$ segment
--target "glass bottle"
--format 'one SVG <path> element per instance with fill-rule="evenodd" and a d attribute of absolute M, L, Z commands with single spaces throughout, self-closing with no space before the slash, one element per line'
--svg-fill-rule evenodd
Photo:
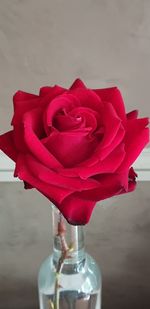
<path fill-rule="evenodd" d="M 53 241 L 53 252 L 42 264 L 39 271 L 38 280 L 39 301 L 40 309 L 101 309 L 101 276 L 99 268 L 94 259 L 90 255 L 85 252 L 84 243 L 84 226 L 75 226 L 69 224 L 55 207 L 52 207 Z"/>

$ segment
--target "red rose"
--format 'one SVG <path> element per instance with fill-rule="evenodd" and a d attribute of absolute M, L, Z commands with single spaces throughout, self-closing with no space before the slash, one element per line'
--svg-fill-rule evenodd
<path fill-rule="evenodd" d="M 118 194 L 125 193 L 134 190 L 136 183 L 136 174 L 131 166 L 149 140 L 148 118 L 137 119 L 137 114 L 136 110 L 126 115 L 122 97 L 117 87 L 112 88 L 92 90 L 87 88 L 78 78 L 68 90 L 58 86 L 41 88 L 39 95 L 34 95 L 19 91 L 14 96 L 14 116 L 12 120 L 13 130 L 5 134 L 0 136 L 0 148 L 11 158 L 16 162 L 15 176 L 17 176 L 24 181 L 26 189 L 34 187 L 42 193 L 59 208 L 68 221 L 73 224 L 84 224 L 88 222 L 96 202 Z"/>

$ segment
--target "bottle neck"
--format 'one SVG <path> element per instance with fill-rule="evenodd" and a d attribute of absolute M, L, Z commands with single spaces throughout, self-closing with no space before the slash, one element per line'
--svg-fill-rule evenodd
<path fill-rule="evenodd" d="M 85 260 L 84 241 L 84 231 L 83 226 L 76 226 L 69 224 L 59 211 L 55 206 L 52 206 L 52 214 L 53 236 L 53 259 L 54 263 L 57 263 L 61 256 L 64 259 L 62 264 L 68 264 L 72 265 L 76 264 L 80 264 Z"/>

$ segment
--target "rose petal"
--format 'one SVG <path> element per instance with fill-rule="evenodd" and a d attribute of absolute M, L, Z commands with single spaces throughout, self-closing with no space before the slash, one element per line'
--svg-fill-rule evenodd
<path fill-rule="evenodd" d="M 14 111 L 14 115 L 11 123 L 14 127 L 14 125 L 18 125 L 20 122 L 21 118 L 24 114 L 26 112 L 33 109 L 33 108 L 38 107 L 40 103 L 40 99 L 39 96 L 32 94 L 27 93 L 22 91 L 17 91 L 13 97 Z"/>
<path fill-rule="evenodd" d="M 39 97 L 48 96 L 46 95 L 50 96 L 50 100 L 51 100 L 55 97 L 61 94 L 66 91 L 66 89 L 60 86 L 56 85 L 51 87 L 49 86 L 41 87 L 40 90 L 39 94 L 41 96 Z"/>
<path fill-rule="evenodd" d="M 29 100 L 35 99 L 39 97 L 38 95 L 33 94 L 19 90 L 14 94 L 13 99 L 15 105 L 17 101 L 18 102 L 23 102 Z"/>
<path fill-rule="evenodd" d="M 120 167 L 119 170 L 130 167 L 139 155 L 143 149 L 149 141 L 149 129 L 145 127 L 147 126 L 149 122 L 148 118 L 144 118 L 142 119 L 136 119 L 128 120 L 127 125 L 127 129 L 125 139 L 125 146 L 126 156 L 124 161 Z"/>
<path fill-rule="evenodd" d="M 98 151 L 97 156 L 98 157 L 102 160 L 103 160 L 108 156 L 109 156 L 112 151 L 115 150 L 116 147 L 122 142 L 125 135 L 125 131 L 123 126 L 121 124 L 120 126 L 111 144 L 110 144 L 106 147 L 101 147 L 101 144 L 99 147 L 99 151 L 98 149 L 97 153 Z"/>
<path fill-rule="evenodd" d="M 57 131 L 55 131 L 51 133 L 49 137 L 43 140 L 42 141 L 45 146 L 53 156 L 59 160 L 63 166 L 68 167 L 73 166 L 84 160 L 88 157 L 89 157 L 93 150 L 96 146 L 97 145 L 97 141 L 89 136 L 90 128 L 84 128 L 79 131 L 55 132 Z"/>
<path fill-rule="evenodd" d="M 53 87 L 50 93 L 47 95 L 41 98 L 37 96 L 35 96 L 31 94 L 25 93 L 20 91 L 15 94 L 14 99 L 14 109 L 15 113 L 13 118 L 12 120 L 12 124 L 14 127 L 14 141 L 16 146 L 19 151 L 25 152 L 26 150 L 26 146 L 23 139 L 23 134 L 24 130 L 22 122 L 22 119 L 25 113 L 30 112 L 32 113 L 32 110 L 36 108 L 43 108 L 44 106 L 45 105 L 49 103 L 51 99 L 53 99 L 58 93 L 59 95 L 59 89 Z M 42 118 L 41 116 L 41 119 L 39 129 L 43 131 Z"/>
<path fill-rule="evenodd" d="M 127 188 L 124 189 L 126 190 L 122 190 L 119 194 L 122 194 L 134 191 L 136 187 L 137 183 L 136 182 L 136 177 L 138 177 L 138 176 L 135 172 L 133 168 L 134 167 L 131 167 L 128 172 L 128 184 Z"/>
<path fill-rule="evenodd" d="M 73 82 L 73 83 L 70 88 L 70 90 L 73 90 L 77 88 L 86 88 L 86 87 L 82 80 L 78 78 Z"/>
<path fill-rule="evenodd" d="M 137 173 L 136 173 L 133 168 L 132 166 L 129 170 L 129 180 L 134 181 L 136 181 L 136 177 L 138 177 Z"/>
<path fill-rule="evenodd" d="M 125 170 L 121 173 L 108 174 L 104 175 L 97 175 L 96 178 L 99 183 L 99 188 L 94 189 L 80 192 L 81 193 L 73 193 L 69 195 L 62 202 L 60 206 L 60 210 L 63 214 L 70 224 L 83 225 L 89 222 L 93 209 L 97 201 L 100 201 L 111 197 L 115 195 L 119 195 L 125 193 L 130 192 L 134 190 L 136 186 L 136 182 L 130 179 L 132 172 L 131 168 L 129 171 Z"/>
<path fill-rule="evenodd" d="M 106 139 L 100 143 L 98 143 L 94 151 L 94 148 L 93 151 L 92 156 L 88 159 L 81 162 L 79 168 L 77 167 L 75 174 L 79 172 L 76 171 L 83 170 L 87 170 L 88 172 L 87 168 L 92 166 L 96 165 L 96 171 L 97 169 L 97 162 L 100 166 L 100 163 L 99 162 L 103 161 L 107 156 L 111 154 L 115 149 L 123 140 L 125 133 L 125 131 L 123 127 L 120 122 L 120 127 L 119 125 L 119 121 L 118 124 L 116 119 L 115 118 L 113 122 L 112 120 L 113 126 L 113 127 L 110 131 L 110 136 L 112 140 L 112 142 L 106 147 L 105 148 L 105 144 L 109 139 L 109 132 L 108 127 L 109 129 L 109 123 L 105 133 L 106 135 Z M 69 175 L 71 171 L 74 173 L 73 170 L 74 169 L 70 170 L 67 169 L 66 175 Z M 104 160 L 104 164 L 103 166 L 105 171 L 106 166 Z M 108 137 L 107 134 L 107 130 L 108 132 Z M 92 170 L 92 168 L 89 169 Z"/>
<path fill-rule="evenodd" d="M 32 129 L 34 132 L 38 137 L 40 139 L 45 137 L 45 134 L 42 119 L 42 108 L 36 108 L 34 109 L 33 109 L 29 112 L 27 112 L 25 118 L 29 113 L 29 118 L 33 119 L 32 120 Z M 25 152 L 27 151 L 27 147 L 25 142 L 24 139 L 24 127 L 23 123 L 20 122 L 20 123 L 14 126 L 13 137 L 14 135 L 14 140 L 16 147 L 18 151 Z"/>
<path fill-rule="evenodd" d="M 24 188 L 27 189 L 32 189 L 34 187 L 25 181 L 24 182 Z M 17 176 L 16 175 L 16 177 L 17 177 Z"/>
<path fill-rule="evenodd" d="M 37 159 L 38 160 L 44 164 L 44 165 L 54 169 L 57 167 L 61 167 L 62 166 L 60 162 L 48 151 L 36 135 L 33 130 L 34 128 L 34 120 L 31 113 L 26 113 L 24 116 L 23 120 L 24 128 L 24 140 L 28 149 Z"/>
<path fill-rule="evenodd" d="M 85 225 L 89 220 L 93 209 L 96 203 L 95 201 L 85 200 L 80 197 L 80 194 L 76 193 L 73 193 L 64 199 L 60 205 L 59 208 L 61 212 L 69 223 L 73 225 Z"/>
<path fill-rule="evenodd" d="M 15 174 L 22 180 L 28 183 L 39 191 L 44 195 L 59 208 L 60 203 L 62 202 L 65 197 L 72 193 L 72 190 L 67 189 L 56 186 L 50 184 L 46 184 L 41 180 L 40 180 L 35 176 L 33 174 L 33 170 L 30 170 L 26 163 L 26 162 L 25 158 L 23 154 L 20 154 L 18 157 L 16 165 L 16 170 Z"/>
<path fill-rule="evenodd" d="M 113 143 L 114 138 L 116 137 L 117 133 L 120 128 L 121 124 L 121 120 L 120 119 L 117 115 L 112 104 L 106 102 L 104 106 L 103 113 L 102 112 L 103 117 L 102 118 L 104 129 L 104 137 L 101 143 L 100 147 L 103 148 L 108 146 L 112 143 Z"/>
<path fill-rule="evenodd" d="M 60 168 L 59 171 L 60 171 L 62 175 L 69 177 L 74 177 L 78 176 L 82 178 L 82 179 L 86 179 L 94 175 L 108 173 L 113 173 L 116 171 L 123 161 L 125 157 L 124 143 L 123 145 L 123 143 L 118 146 L 117 146 L 115 150 L 110 153 L 110 155 L 103 160 L 101 161 L 102 160 L 97 161 L 94 165 L 80 165 L 70 168 Z"/>
<path fill-rule="evenodd" d="M 68 110 L 68 111 L 75 107 L 80 105 L 79 100 L 74 96 L 70 94 L 63 94 L 57 97 L 53 100 L 51 102 L 48 106 L 44 114 L 43 123 L 44 121 L 45 130 L 48 136 L 51 131 L 51 126 L 53 125 L 53 121 L 55 114 L 64 109 Z"/>
<path fill-rule="evenodd" d="M 14 144 L 13 135 L 13 131 L 10 131 L 0 136 L 0 149 L 8 156 L 14 161 L 16 161 L 17 157 L 17 152 L 16 148 Z"/>
<path fill-rule="evenodd" d="M 32 109 L 30 112 L 26 113 L 26 114 L 23 119 L 27 119 L 29 117 L 31 120 L 32 118 L 32 129 L 34 132 L 38 137 L 40 139 L 46 136 L 44 129 L 42 118 L 43 110 L 42 108 L 34 108 L 36 109 Z"/>
<path fill-rule="evenodd" d="M 96 117 L 97 113 L 89 108 L 85 107 L 77 107 L 73 109 L 68 113 L 73 117 L 80 117 L 84 120 L 83 123 L 84 121 L 84 126 L 87 127 L 91 128 L 90 134 L 91 134 L 96 130 L 97 126 L 97 121 Z"/>
<path fill-rule="evenodd" d="M 99 185 L 97 181 L 91 178 L 92 179 L 83 180 L 78 177 L 74 178 L 69 178 L 61 175 L 61 173 L 57 173 L 50 169 L 46 167 L 35 159 L 32 155 L 28 154 L 24 155 L 26 154 L 23 155 L 26 166 L 31 172 L 33 176 L 42 181 L 45 182 L 45 185 L 49 184 L 58 186 L 59 187 L 64 188 L 75 191 L 81 191 L 89 189 L 95 188 Z"/>
<path fill-rule="evenodd" d="M 12 125 L 17 125 L 19 124 L 22 117 L 26 112 L 38 107 L 46 105 L 57 96 L 64 92 L 66 90 L 58 86 L 53 86 L 55 87 L 50 87 L 50 90 L 46 92 L 45 89 L 46 87 L 41 88 L 40 95 L 40 96 L 32 94 L 27 93 L 25 92 L 19 91 L 15 94 L 13 98 L 14 108 L 14 116 L 12 120 Z"/>
<path fill-rule="evenodd" d="M 87 190 L 80 192 L 80 195 L 82 199 L 84 199 L 96 201 L 100 201 L 115 195 L 121 194 L 119 193 L 124 192 L 128 192 L 128 170 L 121 171 L 123 172 L 118 173 L 118 170 L 116 173 L 112 173 L 108 174 L 98 175 L 94 177 L 98 182 L 99 180 L 99 188 L 91 189 L 92 190 Z"/>
<path fill-rule="evenodd" d="M 129 182 L 128 190 L 128 194 L 129 192 L 133 192 L 136 188 L 137 184 L 136 182 Z M 123 191 L 122 193 L 124 193 Z"/>
<path fill-rule="evenodd" d="M 113 87 L 111 88 L 97 89 L 93 89 L 94 92 L 99 96 L 102 101 L 109 102 L 113 105 L 116 112 L 119 118 L 122 119 L 123 124 L 125 125 L 126 123 L 126 119 L 125 108 L 123 100 L 121 93 L 117 87 Z"/>
<path fill-rule="evenodd" d="M 17 126 L 17 123 L 14 127 L 13 134 L 14 143 L 16 148 L 18 152 L 26 152 L 27 149 L 26 144 L 24 140 L 24 128 L 23 123 L 19 123 Z"/>
<path fill-rule="evenodd" d="M 126 114 L 126 116 L 128 120 L 131 119 L 136 119 L 138 116 L 138 110 L 134 110 Z"/>
<path fill-rule="evenodd" d="M 79 118 L 72 117 L 72 116 L 68 114 L 64 115 L 58 114 L 54 117 L 53 124 L 53 125 L 56 129 L 60 131 L 64 131 L 80 129 L 80 128 L 85 126 L 84 125 L 82 118 L 79 119 Z"/>
<path fill-rule="evenodd" d="M 122 143 L 107 157 L 103 160 L 101 161 L 100 159 L 98 163 L 92 166 L 90 166 L 86 168 L 84 167 L 83 169 L 82 167 L 78 168 L 78 173 L 81 178 L 86 179 L 91 176 L 104 173 L 113 173 L 116 171 L 123 161 L 125 156 L 124 144 Z"/>
<path fill-rule="evenodd" d="M 81 87 L 83 88 L 78 88 L 70 90 L 67 92 L 75 96 L 79 101 L 81 106 L 83 107 L 87 107 L 97 111 L 100 113 L 101 113 L 101 109 L 103 105 L 99 97 L 95 92 L 90 89 L 85 88 Z"/>

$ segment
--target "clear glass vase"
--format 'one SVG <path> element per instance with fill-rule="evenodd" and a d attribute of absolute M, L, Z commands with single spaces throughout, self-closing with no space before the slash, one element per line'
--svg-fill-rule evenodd
<path fill-rule="evenodd" d="M 84 226 L 75 226 L 69 224 L 54 206 L 52 210 L 53 238 L 53 253 L 42 264 L 39 271 L 38 282 L 39 299 L 40 309 L 92 309 L 101 309 L 101 274 L 98 266 L 93 258 L 85 252 L 84 245 Z"/>

